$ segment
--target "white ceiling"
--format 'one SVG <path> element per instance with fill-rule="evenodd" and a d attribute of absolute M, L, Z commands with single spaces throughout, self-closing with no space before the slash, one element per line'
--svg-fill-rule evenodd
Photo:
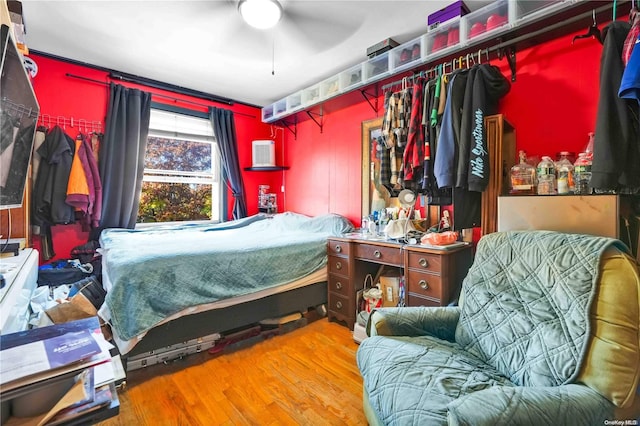
<path fill-rule="evenodd" d="M 256 30 L 244 23 L 237 12 L 237 0 L 194 1 L 173 0 L 117 1 L 86 0 L 82 1 L 23 0 L 23 11 L 27 33 L 27 44 L 30 49 L 196 90 L 259 106 L 264 106 L 366 60 L 366 48 L 389 37 L 400 43 L 406 42 L 426 32 L 427 15 L 454 1 L 353 1 L 281 0 L 285 15 L 276 27 L 270 30 Z M 465 1 L 473 11 L 489 1 Z"/>

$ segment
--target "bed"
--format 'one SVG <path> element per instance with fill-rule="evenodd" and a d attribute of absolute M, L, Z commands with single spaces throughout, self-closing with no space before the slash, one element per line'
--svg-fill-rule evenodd
<path fill-rule="evenodd" d="M 100 236 L 100 252 L 102 256 L 102 281 L 107 294 L 104 303 L 99 310 L 99 316 L 110 325 L 114 340 L 122 356 L 132 356 L 215 333 L 221 333 L 257 323 L 262 320 L 281 316 L 326 304 L 327 298 L 327 269 L 326 242 L 328 237 L 352 231 L 354 226 L 345 218 L 334 213 L 312 217 L 290 212 L 270 216 L 261 214 L 220 224 L 200 224 L 170 225 L 144 229 L 106 229 Z"/>

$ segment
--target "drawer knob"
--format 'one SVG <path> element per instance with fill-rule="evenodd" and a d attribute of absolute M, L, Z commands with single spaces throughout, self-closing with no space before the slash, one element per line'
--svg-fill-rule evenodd
<path fill-rule="evenodd" d="M 337 301 L 336 305 L 337 309 L 341 309 L 343 305 L 341 301 Z"/>
<path fill-rule="evenodd" d="M 336 262 L 336 268 L 337 270 L 341 270 L 342 269 L 342 265 L 341 262 L 337 261 L 339 262 Z"/>
<path fill-rule="evenodd" d="M 424 280 L 420 280 L 418 284 L 423 290 L 427 290 L 429 287 L 427 281 L 423 279 Z"/>
<path fill-rule="evenodd" d="M 337 283 L 336 281 L 336 287 L 338 290 L 342 289 L 342 283 L 338 281 Z"/>
<path fill-rule="evenodd" d="M 339 253 L 342 252 L 342 247 L 340 245 L 336 245 L 335 247 L 335 251 Z"/>
<path fill-rule="evenodd" d="M 427 266 L 428 268 L 429 262 L 424 258 L 420 258 L 418 264 L 419 262 L 419 265 L 426 268 Z"/>
<path fill-rule="evenodd" d="M 374 254 L 374 257 L 379 259 L 380 257 L 381 259 L 381 252 L 379 250 L 375 250 L 373 254 Z"/>

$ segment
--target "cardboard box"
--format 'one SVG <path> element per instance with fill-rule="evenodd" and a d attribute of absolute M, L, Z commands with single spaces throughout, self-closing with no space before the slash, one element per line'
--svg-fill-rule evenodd
<path fill-rule="evenodd" d="M 394 275 L 384 275 L 379 278 L 380 285 L 383 295 L 383 307 L 397 307 L 399 300 L 399 290 L 401 277 Z"/>

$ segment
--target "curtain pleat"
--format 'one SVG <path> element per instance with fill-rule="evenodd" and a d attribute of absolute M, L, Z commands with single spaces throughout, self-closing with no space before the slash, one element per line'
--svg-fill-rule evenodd
<path fill-rule="evenodd" d="M 111 84 L 104 140 L 100 148 L 100 173 L 103 184 L 103 198 L 101 228 L 112 228 L 116 227 L 133 229 L 136 223 L 143 178 L 145 154 L 149 125 L 151 102 L 151 94 L 137 89 L 127 88 L 121 85 Z"/>
<path fill-rule="evenodd" d="M 221 155 L 225 178 L 234 196 L 233 211 L 233 219 L 239 219 L 247 216 L 247 210 L 244 189 L 244 184 L 240 168 L 233 111 L 212 107 L 210 110 L 210 118 Z"/>

